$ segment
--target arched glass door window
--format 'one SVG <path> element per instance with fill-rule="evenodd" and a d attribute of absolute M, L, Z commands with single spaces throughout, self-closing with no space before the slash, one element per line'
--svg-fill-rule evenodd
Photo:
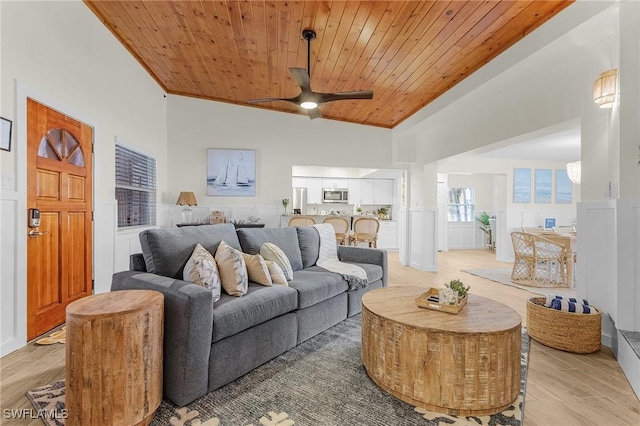
<path fill-rule="evenodd" d="M 71 164 L 79 166 L 85 166 L 85 161 L 84 156 L 81 148 L 76 138 L 71 133 L 64 129 L 50 129 L 41 140 L 38 151 L 38 156 L 46 158 L 55 159 L 59 161 L 65 161 Z"/>

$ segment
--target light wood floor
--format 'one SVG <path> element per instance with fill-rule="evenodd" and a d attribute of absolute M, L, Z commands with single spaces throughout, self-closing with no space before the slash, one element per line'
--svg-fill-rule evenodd
<path fill-rule="evenodd" d="M 640 425 L 640 403 L 611 352 L 606 347 L 594 354 L 582 355 L 568 353 L 548 348 L 532 340 L 530 349 L 525 414 L 525 426 L 577 425 L 581 426 L 596 425 L 615 426 Z M 401 265 L 395 252 L 389 254 L 389 284 L 431 287 L 441 287 L 445 282 L 458 278 L 471 287 L 471 293 L 494 299 L 510 306 L 522 316 L 524 325 L 526 317 L 526 302 L 532 293 L 477 277 L 460 271 L 464 269 L 509 268 L 512 264 L 497 262 L 493 253 L 482 250 L 459 250 L 438 254 L 438 272 L 423 272 Z M 40 346 L 30 343 L 25 347 L 0 359 L 0 423 L 8 425 L 43 425 L 39 419 L 17 421 L 4 419 L 4 409 L 28 409 L 33 408 L 24 393 L 28 390 L 64 378 L 65 345 Z"/>

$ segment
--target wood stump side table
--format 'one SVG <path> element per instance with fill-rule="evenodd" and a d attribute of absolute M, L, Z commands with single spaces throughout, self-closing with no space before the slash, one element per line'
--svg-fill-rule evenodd
<path fill-rule="evenodd" d="M 66 312 L 67 335 L 66 348 L 66 389 L 65 402 L 69 415 L 66 425 L 149 425 L 162 399 L 163 335 L 164 297 L 160 292 L 148 290 L 126 290 L 99 294 L 80 299 L 68 305 Z"/>
<path fill-rule="evenodd" d="M 506 305 L 470 293 L 467 304 L 458 314 L 454 314 L 416 307 L 415 300 L 426 289 L 418 287 L 388 287 L 372 290 L 362 297 L 362 361 L 368 375 L 377 385 L 397 398 L 416 406 L 453 415 L 487 415 L 503 411 L 517 398 L 521 384 L 521 316 Z"/>

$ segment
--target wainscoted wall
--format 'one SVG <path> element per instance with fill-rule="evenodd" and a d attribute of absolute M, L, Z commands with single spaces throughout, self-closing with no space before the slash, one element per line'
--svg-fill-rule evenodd
<path fill-rule="evenodd" d="M 479 229 L 479 222 L 449 222 L 447 228 L 447 243 L 448 249 L 474 249 L 487 247 L 487 238 L 485 232 Z"/>
<path fill-rule="evenodd" d="M 637 395 L 640 395 L 640 360 L 617 330 L 636 331 L 640 329 L 640 256 L 640 199 L 619 199 L 606 201 L 578 203 L 578 222 L 580 226 L 577 243 L 577 248 L 579 255 L 577 266 L 577 295 L 586 298 L 603 310 L 602 344 L 612 348 L 619 362 Z"/>
<path fill-rule="evenodd" d="M 23 286 L 17 286 L 16 265 L 16 257 L 12 256 L 16 249 L 15 245 L 17 230 L 15 226 L 1 226 L 0 231 L 0 245 L 2 254 L 0 264 L 0 277 L 2 285 L 2 296 L 0 300 L 1 313 L 0 320 L 0 356 L 22 347 L 24 339 L 17 337 L 26 333 L 26 324 L 20 324 L 17 320 L 19 315 L 26 315 L 26 305 L 21 308 L 16 304 L 19 297 L 18 292 L 27 293 Z M 18 200 L 18 193 L 14 191 L 2 190 L 0 202 L 0 215 L 3 224 L 8 223 L 16 223 Z"/>

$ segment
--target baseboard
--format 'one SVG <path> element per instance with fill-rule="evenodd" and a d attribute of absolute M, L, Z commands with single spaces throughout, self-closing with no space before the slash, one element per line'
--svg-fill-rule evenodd
<path fill-rule="evenodd" d="M 626 332 L 624 333 L 618 330 L 617 350 L 615 351 L 615 355 L 619 363 L 638 399 L 640 399 L 640 357 L 634 349 L 631 342 L 627 339 Z"/>

